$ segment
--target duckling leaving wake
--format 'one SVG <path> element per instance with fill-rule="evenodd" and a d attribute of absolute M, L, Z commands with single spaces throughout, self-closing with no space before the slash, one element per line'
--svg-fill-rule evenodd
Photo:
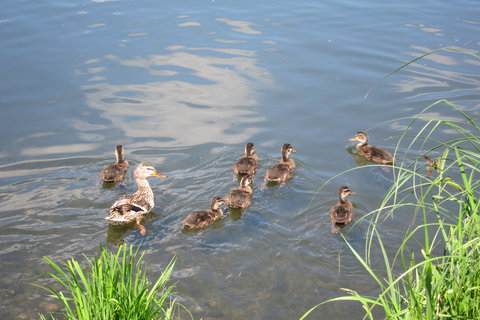
<path fill-rule="evenodd" d="M 223 216 L 223 212 L 219 207 L 224 204 L 225 204 L 225 200 L 219 197 L 214 197 L 211 202 L 210 211 L 196 211 L 189 214 L 183 222 L 184 227 L 191 228 L 203 228 L 211 224 L 219 219 Z"/>
<path fill-rule="evenodd" d="M 124 150 L 122 145 L 117 145 L 115 150 L 116 162 L 107 166 L 108 167 L 104 168 L 100 174 L 100 178 L 106 183 L 115 183 L 120 181 L 124 179 L 126 173 L 129 166 L 129 164 L 124 158 Z"/>
<path fill-rule="evenodd" d="M 230 191 L 227 195 L 225 199 L 228 204 L 229 208 L 237 209 L 241 209 L 243 210 L 249 207 L 251 203 L 252 197 L 252 189 L 250 186 L 251 180 L 251 176 L 243 176 L 240 182 L 239 188 Z"/>
<path fill-rule="evenodd" d="M 281 186 L 290 178 L 292 174 L 295 167 L 295 163 L 293 159 L 289 158 L 289 154 L 297 152 L 293 148 L 291 144 L 285 143 L 282 147 L 281 152 L 282 156 L 282 160 L 278 163 L 269 168 L 266 173 L 264 180 L 264 185 L 263 183 L 262 188 L 264 188 L 268 182 L 274 182 L 281 183 Z"/>
<path fill-rule="evenodd" d="M 258 156 L 254 152 L 255 148 L 253 142 L 248 142 L 245 147 L 245 155 L 239 159 L 237 161 L 234 165 L 233 168 L 235 175 L 240 176 L 248 175 L 249 176 L 254 176 L 256 172 L 257 168 L 257 164 Z"/>
<path fill-rule="evenodd" d="M 388 151 L 378 147 L 374 146 L 368 144 L 368 137 L 366 133 L 360 131 L 352 138 L 348 140 L 353 141 L 357 141 L 359 142 L 355 147 L 358 153 L 363 156 L 367 159 L 373 162 L 380 164 L 394 164 L 394 159 Z"/>
<path fill-rule="evenodd" d="M 351 191 L 348 187 L 342 186 L 339 190 L 339 202 L 335 206 L 331 208 L 329 213 L 332 226 L 331 229 L 332 233 L 339 233 L 340 229 L 350 223 L 353 218 L 353 207 L 350 201 L 346 200 L 346 197 L 350 195 L 355 195 L 355 193 Z"/>

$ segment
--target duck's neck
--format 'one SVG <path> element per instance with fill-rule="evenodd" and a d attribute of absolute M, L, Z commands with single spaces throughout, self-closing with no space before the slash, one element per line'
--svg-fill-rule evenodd
<path fill-rule="evenodd" d="M 339 194 L 339 202 L 342 203 L 347 203 L 348 201 L 347 199 L 346 201 L 346 196 L 342 194 Z"/>
<path fill-rule="evenodd" d="M 243 186 L 241 185 L 238 189 L 246 192 L 251 193 L 253 192 L 252 188 L 249 186 Z"/>
<path fill-rule="evenodd" d="M 122 163 L 124 161 L 123 156 L 120 152 L 117 151 L 115 154 L 116 156 L 117 163 Z"/>
<path fill-rule="evenodd" d="M 215 214 L 216 217 L 219 217 L 223 215 L 223 211 L 216 205 L 215 205 L 211 207 L 211 211 Z"/>
<path fill-rule="evenodd" d="M 144 192 L 148 192 L 153 198 L 153 192 L 151 188 L 147 179 L 141 178 L 136 178 L 136 182 L 138 186 L 138 190 Z"/>
<path fill-rule="evenodd" d="M 286 153 L 282 153 L 282 163 L 287 165 L 292 169 L 296 167 L 294 160 L 291 158 L 288 157 L 290 156 Z"/>
<path fill-rule="evenodd" d="M 359 142 L 356 146 L 356 150 L 359 151 L 360 151 L 360 149 L 368 145 L 368 141 L 361 141 L 363 142 Z"/>

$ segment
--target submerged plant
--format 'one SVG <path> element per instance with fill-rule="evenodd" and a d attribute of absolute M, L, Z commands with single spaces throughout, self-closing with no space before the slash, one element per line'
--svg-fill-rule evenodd
<path fill-rule="evenodd" d="M 82 268 L 79 262 L 74 259 L 69 260 L 63 265 L 55 263 L 47 257 L 43 257 L 55 271 L 46 273 L 61 285 L 65 291 L 55 289 L 51 286 L 40 286 L 49 292 L 62 303 L 65 310 L 63 316 L 67 319 L 76 319 L 80 320 L 93 319 L 119 319 L 132 320 L 172 319 L 177 306 L 176 302 L 170 295 L 175 285 L 166 285 L 169 279 L 175 263 L 175 259 L 171 260 L 155 283 L 150 283 L 147 277 L 146 271 L 142 264 L 144 254 L 139 254 L 138 249 L 134 251 L 133 246 L 121 245 L 116 254 L 101 246 L 100 254 L 92 259 L 86 258 L 86 271 Z"/>

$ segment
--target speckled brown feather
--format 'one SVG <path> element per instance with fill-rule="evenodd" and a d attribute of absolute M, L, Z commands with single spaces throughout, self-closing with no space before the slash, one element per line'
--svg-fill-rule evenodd
<path fill-rule="evenodd" d="M 100 176 L 103 181 L 109 183 L 114 182 L 118 182 L 124 179 L 125 176 L 128 169 L 128 162 L 126 161 L 121 162 L 123 163 L 118 163 L 112 164 L 108 166 L 101 172 Z"/>
<path fill-rule="evenodd" d="M 279 182 L 284 181 L 290 178 L 293 171 L 293 169 L 290 165 L 283 163 L 278 163 L 270 168 L 267 172 L 266 177 L 267 181 L 272 181 Z"/>
<path fill-rule="evenodd" d="M 248 175 L 250 176 L 255 175 L 257 168 L 257 162 L 255 158 L 253 157 L 242 157 L 236 162 L 233 168 L 235 175 Z"/>
<path fill-rule="evenodd" d="M 183 225 L 190 228 L 203 228 L 211 224 L 220 218 L 220 216 L 218 216 L 212 212 L 208 211 L 196 211 L 191 213 L 187 216 L 187 218 L 183 221 Z"/>
<path fill-rule="evenodd" d="M 395 161 L 394 160 L 391 154 L 387 151 L 378 147 L 373 146 L 368 144 L 366 145 L 357 146 L 356 150 L 363 156 L 369 160 L 376 163 L 383 164 L 391 164 Z"/>

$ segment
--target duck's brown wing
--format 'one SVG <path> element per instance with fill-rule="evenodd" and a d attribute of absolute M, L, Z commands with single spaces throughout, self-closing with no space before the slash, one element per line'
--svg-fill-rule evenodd
<path fill-rule="evenodd" d="M 109 216 L 110 220 L 121 220 L 122 217 L 133 214 L 144 214 L 148 212 L 148 209 L 140 204 L 133 201 L 134 197 L 134 194 L 128 194 L 123 196 L 113 203 L 110 209 L 110 214 Z"/>
<path fill-rule="evenodd" d="M 252 194 L 248 192 L 241 190 L 236 189 L 231 191 L 230 191 L 226 197 L 226 201 L 227 201 L 229 206 L 233 208 L 246 208 L 250 205 L 252 196 Z"/>
<path fill-rule="evenodd" d="M 330 217 L 331 223 L 345 224 L 351 221 L 352 214 L 351 206 L 350 206 L 346 204 L 341 204 L 339 203 L 330 210 Z"/>
<path fill-rule="evenodd" d="M 214 218 L 212 214 L 208 211 L 197 211 L 189 214 L 183 222 L 183 225 L 187 227 L 194 228 L 201 228 L 213 222 Z"/>
<path fill-rule="evenodd" d="M 124 179 L 128 166 L 127 166 L 120 164 L 112 164 L 103 169 L 103 170 L 100 174 L 101 179 L 105 182 L 118 182 Z"/>
<path fill-rule="evenodd" d="M 368 159 L 374 162 L 384 164 L 391 164 L 395 161 L 391 154 L 387 150 L 377 147 L 369 145 L 360 150 L 362 155 L 363 155 Z"/>
<path fill-rule="evenodd" d="M 284 181 L 288 179 L 291 175 L 292 169 L 289 165 L 280 163 L 273 166 L 267 171 L 266 175 L 266 179 L 269 181 Z"/>
<path fill-rule="evenodd" d="M 257 167 L 255 158 L 246 157 L 242 157 L 236 162 L 233 168 L 235 174 L 238 175 L 254 175 L 256 172 Z"/>

